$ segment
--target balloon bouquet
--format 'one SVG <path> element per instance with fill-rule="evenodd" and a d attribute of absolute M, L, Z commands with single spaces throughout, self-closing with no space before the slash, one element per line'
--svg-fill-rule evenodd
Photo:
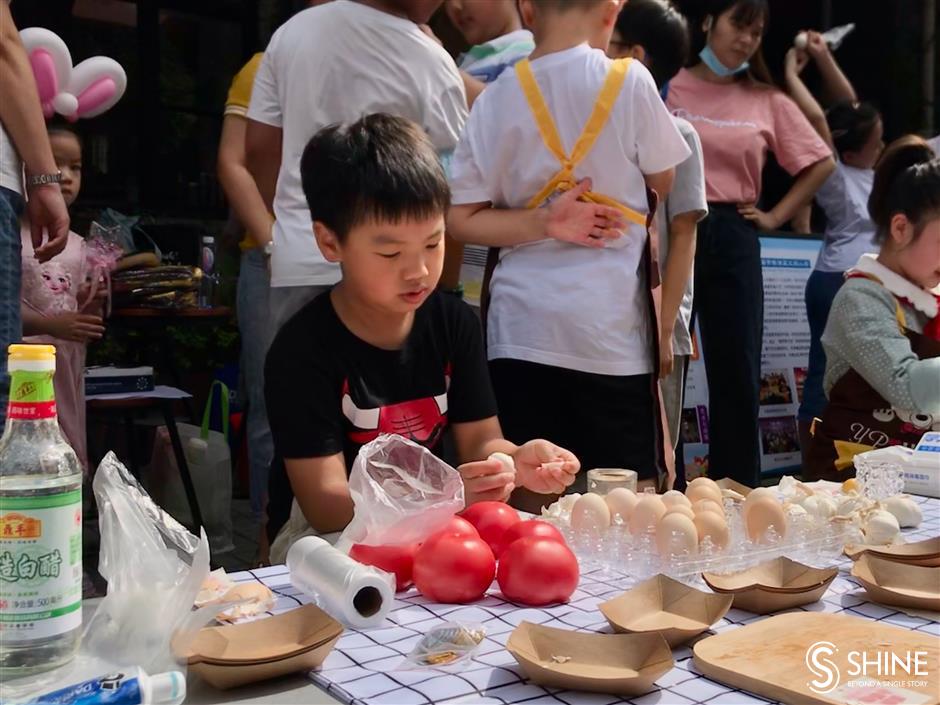
<path fill-rule="evenodd" d="M 126 73 L 118 62 L 106 56 L 93 56 L 74 66 L 71 54 L 65 42 L 55 33 L 45 28 L 31 27 L 20 30 L 20 37 L 31 64 L 44 116 L 49 121 L 57 112 L 70 122 L 99 116 L 115 105 L 124 94 L 127 83 Z M 124 252 L 107 230 L 94 222 L 85 244 L 86 271 L 92 285 L 87 295 L 88 299 L 93 298 L 102 284 L 108 291 L 108 306 L 110 310 L 110 273 Z"/>

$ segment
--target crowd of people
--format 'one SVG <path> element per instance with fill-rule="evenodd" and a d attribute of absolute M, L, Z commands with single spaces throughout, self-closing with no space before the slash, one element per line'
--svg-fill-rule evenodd
<path fill-rule="evenodd" d="M 631 467 L 644 485 L 662 489 L 685 480 L 675 469 L 686 373 L 697 327 L 709 384 L 708 473 L 754 486 L 759 483 L 763 292 L 759 235 L 788 226 L 808 234 L 813 200 L 825 219 L 825 240 L 805 293 L 812 340 L 799 419 L 806 478 L 846 478 L 860 449 L 905 442 L 940 424 L 940 165 L 936 145 L 910 134 L 884 148 L 881 117 L 854 90 L 818 32 L 785 57 L 785 91 L 773 85 L 760 50 L 769 19 L 768 0 L 707 0 L 701 17 L 687 18 L 665 0 L 444 0 L 445 11 L 472 48 L 454 61 L 426 25 L 441 0 L 315 0 L 278 29 L 267 46 L 234 77 L 225 108 L 217 172 L 244 231 L 237 298 L 248 415 L 252 511 L 264 518 L 275 562 L 297 536 L 341 530 L 354 514 L 346 478 L 361 446 L 383 433 L 400 433 L 456 464 L 470 501 L 499 500 L 533 511 L 564 491 L 583 490 L 585 468 Z M 19 340 L 21 239 L 22 175 L 15 151 L 25 166 L 27 203 L 22 261 L 66 258 L 72 241 L 61 191 L 75 200 L 80 143 L 52 127 L 47 135 L 2 1 L 2 95 L 19 86 L 18 99 L 0 106 L 4 153 L 0 200 L 0 267 L 16 271 L 0 289 L 0 341 Z M 66 322 L 39 310 L 23 316 L 26 331 L 76 341 L 101 336 L 103 320 L 79 292 L 73 279 L 78 302 Z M 486 260 L 479 315 L 461 300 L 461 264 L 472 256 Z M 761 179 L 770 154 L 793 179 L 782 199 L 768 204 Z M 816 64 L 824 85 L 818 100 L 800 78 L 808 63 Z M 514 457 L 515 473 L 490 456 L 496 451 Z"/>

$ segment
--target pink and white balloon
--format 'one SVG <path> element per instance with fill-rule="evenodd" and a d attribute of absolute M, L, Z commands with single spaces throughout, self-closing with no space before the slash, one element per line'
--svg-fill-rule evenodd
<path fill-rule="evenodd" d="M 37 27 L 22 29 L 20 36 L 31 63 L 44 115 L 48 120 L 56 112 L 73 122 L 80 118 L 91 118 L 104 113 L 118 102 L 126 89 L 126 73 L 118 62 L 105 56 L 90 57 L 73 67 L 71 54 L 63 40 L 52 31 Z"/>

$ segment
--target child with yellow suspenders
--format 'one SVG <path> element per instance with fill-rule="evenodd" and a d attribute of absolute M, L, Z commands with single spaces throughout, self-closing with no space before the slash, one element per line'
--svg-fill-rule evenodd
<path fill-rule="evenodd" d="M 581 460 L 582 467 L 627 467 L 637 470 L 641 479 L 661 485 L 667 482 L 666 460 L 673 456 L 663 450 L 664 427 L 657 400 L 658 337 L 655 312 L 659 279 L 654 238 L 646 234 L 657 200 L 647 198 L 647 187 L 665 193 L 670 187 L 673 167 L 688 156 L 689 150 L 672 122 L 645 67 L 629 61 L 613 61 L 584 43 L 603 24 L 609 36 L 619 4 L 614 0 L 579 3 L 523 0 L 520 7 L 537 40 L 535 53 L 489 86 L 474 106 L 451 167 L 453 204 L 447 226 L 454 238 L 502 249 L 490 282 L 490 297 L 486 314 L 488 354 L 504 432 L 509 439 L 537 428 L 559 434 Z M 554 41 L 550 51 L 539 41 L 550 35 Z M 564 148 L 565 140 L 575 143 L 569 154 Z M 573 489 L 583 489 L 583 478 Z"/>

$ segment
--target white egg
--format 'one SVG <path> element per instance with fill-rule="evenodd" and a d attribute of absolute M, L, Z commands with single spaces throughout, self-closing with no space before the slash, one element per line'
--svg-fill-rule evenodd
<path fill-rule="evenodd" d="M 656 526 L 667 510 L 659 495 L 649 494 L 643 494 L 639 499 L 630 518 L 630 530 L 634 535 L 643 533 Z"/>
<path fill-rule="evenodd" d="M 609 509 L 612 523 L 618 514 L 624 523 L 628 523 L 634 508 L 640 499 L 637 496 L 632 490 L 623 487 L 619 487 L 612 490 L 603 497 Z"/>
<path fill-rule="evenodd" d="M 692 503 L 686 496 L 677 490 L 669 490 L 661 496 L 662 501 L 668 507 L 666 508 L 680 504 L 686 506 L 691 507 Z"/>
<path fill-rule="evenodd" d="M 611 518 L 609 508 L 603 497 L 594 493 L 587 493 L 578 498 L 571 511 L 571 526 L 576 531 L 602 531 L 610 525 Z"/>
<path fill-rule="evenodd" d="M 515 468 L 514 459 L 508 454 L 500 452 L 494 452 L 488 456 L 487 460 L 498 460 L 502 463 L 504 472 L 508 472 L 515 473 Z"/>
<path fill-rule="evenodd" d="M 656 531 L 656 545 L 661 555 L 666 556 L 674 554 L 692 553 L 696 552 L 698 543 L 698 533 L 693 520 L 678 512 L 664 515 L 658 523 Z"/>

